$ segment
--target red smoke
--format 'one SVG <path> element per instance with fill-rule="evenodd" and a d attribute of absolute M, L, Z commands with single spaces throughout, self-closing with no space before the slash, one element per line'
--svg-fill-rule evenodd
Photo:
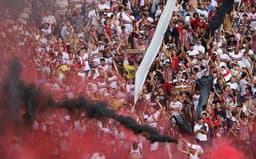
<path fill-rule="evenodd" d="M 98 152 L 103 153 L 108 158 L 118 158 L 123 159 L 128 158 L 132 142 L 143 142 L 143 155 L 145 159 L 157 158 L 166 159 L 168 158 L 166 144 L 161 142 L 157 151 L 150 151 L 150 143 L 140 136 L 136 136 L 130 131 L 119 125 L 116 125 L 120 133 L 123 133 L 124 137 L 120 139 L 108 133 L 102 131 L 96 126 L 98 121 L 85 118 L 83 120 L 79 119 L 85 127 L 86 131 L 82 133 L 76 131 L 72 123 L 79 120 L 71 117 L 69 120 L 63 118 L 68 115 L 67 110 L 62 110 L 47 110 L 37 115 L 38 127 L 31 130 L 23 125 L 22 122 L 18 129 L 13 125 L 8 125 L 0 139 L 0 158 L 3 159 L 72 159 L 88 159 L 93 153 Z M 217 147 L 209 149 L 207 154 L 202 158 L 217 159 L 224 159 L 228 158 L 237 159 L 245 159 L 245 154 L 238 150 L 229 142 L 221 140 Z M 22 58 L 23 63 L 25 63 L 21 77 L 24 80 L 29 83 L 40 83 L 39 80 L 36 68 L 32 65 L 28 59 L 31 59 L 29 53 L 33 51 L 27 51 L 25 55 L 21 50 L 17 49 L 16 55 Z M 79 79 L 71 78 L 71 80 L 67 81 L 70 87 L 70 91 L 76 96 L 83 95 L 88 95 L 89 93 L 86 94 L 86 81 L 79 81 Z M 6 71 L 7 61 L 12 59 L 4 49 L 1 55 L 1 67 L 2 72 Z M 175 144 L 169 144 L 172 157 L 172 159 L 188 158 L 178 152 Z M 46 92 L 50 92 L 55 95 L 56 98 L 60 99 L 64 97 L 63 91 L 54 91 L 50 89 L 46 89 L 45 86 L 42 86 Z M 111 121 L 101 121 L 106 123 Z"/>
<path fill-rule="evenodd" d="M 217 143 L 215 148 L 208 148 L 209 154 L 210 155 L 206 154 L 206 158 L 209 159 L 229 159 L 227 158 L 234 159 L 246 159 L 244 152 L 242 152 L 235 147 L 233 143 L 232 145 L 231 143 L 232 142 L 224 139 L 219 139 L 221 140 Z"/>
<path fill-rule="evenodd" d="M 123 133 L 124 137 L 123 138 L 119 138 L 109 133 L 104 132 L 97 127 L 97 120 L 93 119 L 93 120 L 85 118 L 80 119 L 70 116 L 70 118 L 65 118 L 68 114 L 67 110 L 63 109 L 58 109 L 54 110 L 50 109 L 38 114 L 37 119 L 39 129 L 34 127 L 32 131 L 25 127 L 21 127 L 22 131 L 16 135 L 16 130 L 10 125 L 5 133 L 4 138 L 0 140 L 0 146 L 4 147 L 4 155 L 0 155 L 4 159 L 72 159 L 74 158 L 79 159 L 90 159 L 93 153 L 98 152 L 102 153 L 108 158 L 128 158 L 132 142 L 136 141 L 144 143 L 142 152 L 145 159 L 151 159 L 160 158 L 165 159 L 169 158 L 166 144 L 164 143 L 159 144 L 159 148 L 155 151 L 150 151 L 150 143 L 140 136 L 136 136 L 130 131 L 117 123 L 107 124 L 114 121 L 102 121 L 103 125 L 108 126 L 113 125 L 109 129 L 118 128 L 119 133 Z M 232 143 L 227 140 L 220 139 L 220 141 L 216 144 L 215 148 L 211 147 L 205 150 L 206 154 L 202 156 L 202 158 L 211 159 L 224 159 L 228 158 L 237 159 L 246 159 L 245 154 L 234 147 Z M 37 71 L 32 67 L 31 67 L 22 72 L 22 79 L 28 82 L 37 83 L 37 76 L 33 74 Z M 177 150 L 175 144 L 169 144 L 172 158 L 177 159 L 188 158 Z M 79 120 L 85 127 L 85 132 L 81 133 L 76 131 L 74 127 L 74 122 Z M 71 81 L 74 88 L 82 86 L 75 80 Z M 84 92 L 74 91 L 75 89 L 73 90 L 74 96 L 78 96 Z M 47 90 L 53 94 L 58 94 L 64 97 L 64 96 L 52 90 Z M 13 137 L 15 136 L 22 136 L 20 137 Z"/>

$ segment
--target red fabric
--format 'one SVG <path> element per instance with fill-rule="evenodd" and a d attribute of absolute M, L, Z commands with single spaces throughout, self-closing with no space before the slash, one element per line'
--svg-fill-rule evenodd
<path fill-rule="evenodd" d="M 178 71 L 179 67 L 179 65 L 178 65 L 180 60 L 178 56 L 173 56 L 172 59 L 172 66 L 173 70 Z"/>
<path fill-rule="evenodd" d="M 104 28 L 104 29 L 111 39 L 112 35 L 112 30 L 110 26 L 108 25 L 107 24 Z"/>
<path fill-rule="evenodd" d="M 208 124 L 209 128 L 211 128 L 210 120 L 212 120 L 213 124 L 214 122 L 215 115 L 213 110 L 211 114 L 209 114 L 210 116 L 210 118 L 208 118 L 204 119 L 204 123 Z"/>
<path fill-rule="evenodd" d="M 245 3 L 249 3 L 252 4 L 253 2 L 253 0 L 244 0 Z"/>
<path fill-rule="evenodd" d="M 209 128 L 211 128 L 210 119 L 206 118 L 205 120 L 204 118 L 204 123 L 206 123 L 207 124 Z"/>
<path fill-rule="evenodd" d="M 183 29 L 183 26 L 179 26 L 175 27 L 179 33 L 180 35 Z"/>
<path fill-rule="evenodd" d="M 221 127 L 221 122 L 217 120 L 216 120 L 213 122 L 214 126 L 214 134 L 213 134 L 215 138 L 217 135 L 217 130 L 220 125 Z"/>
<path fill-rule="evenodd" d="M 199 19 L 191 18 L 190 22 L 193 30 L 197 30 L 197 29 L 199 26 Z"/>
<path fill-rule="evenodd" d="M 207 27 L 206 23 L 202 20 L 199 20 L 198 23 L 198 27 L 206 29 Z"/>
<path fill-rule="evenodd" d="M 80 69 L 80 63 L 79 65 L 78 63 L 70 67 L 70 71 L 73 72 L 74 72 Z"/>
<path fill-rule="evenodd" d="M 224 78 L 228 76 L 231 72 L 228 70 L 226 70 L 226 71 L 223 75 Z"/>
<path fill-rule="evenodd" d="M 213 15 L 214 17 L 214 12 L 212 11 L 210 11 L 209 15 L 209 19 L 212 19 Z"/>
<path fill-rule="evenodd" d="M 218 5 L 219 4 L 223 2 L 223 0 L 217 0 Z"/>
<path fill-rule="evenodd" d="M 173 88 L 173 84 L 169 83 L 163 83 L 165 84 L 161 84 L 161 88 L 162 86 L 165 93 L 170 92 L 171 92 L 172 88 Z"/>

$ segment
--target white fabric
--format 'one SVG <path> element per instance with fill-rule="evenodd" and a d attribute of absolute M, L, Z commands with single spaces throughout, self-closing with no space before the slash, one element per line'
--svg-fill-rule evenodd
<path fill-rule="evenodd" d="M 234 60 L 238 60 L 244 56 L 242 55 L 244 55 L 242 51 L 241 51 L 237 54 L 236 55 L 234 51 L 230 53 L 230 55 Z"/>
<path fill-rule="evenodd" d="M 196 135 L 196 138 L 200 141 L 207 141 L 207 134 L 204 134 L 200 132 L 199 131 Z M 195 132 L 203 128 L 203 125 L 198 124 L 195 124 L 194 128 L 194 132 Z M 210 130 L 209 129 L 208 125 L 206 124 L 204 124 L 205 128 L 206 126 L 206 131 Z"/>
<path fill-rule="evenodd" d="M 199 159 L 199 156 L 197 155 L 202 154 L 204 153 L 203 148 L 199 145 L 195 144 L 187 143 L 187 146 L 197 151 L 194 153 L 196 154 L 192 154 L 192 153 L 189 155 L 190 159 Z"/>
<path fill-rule="evenodd" d="M 105 159 L 105 156 L 100 154 L 97 152 L 93 154 L 90 159 Z"/>
<path fill-rule="evenodd" d="M 234 83 L 230 82 L 226 84 L 229 85 L 231 89 L 239 90 L 239 86 L 237 82 L 232 82 Z"/>
<path fill-rule="evenodd" d="M 57 22 L 56 21 L 56 20 L 54 16 L 52 15 L 48 15 L 50 16 L 46 16 L 42 18 L 42 23 L 41 21 L 42 24 L 47 23 L 51 25 Z"/>
<path fill-rule="evenodd" d="M 57 10 L 60 15 L 64 15 L 66 12 L 69 5 L 68 0 L 57 0 L 56 2 Z"/>
<path fill-rule="evenodd" d="M 198 52 L 205 53 L 205 47 L 201 45 L 195 45 L 194 48 L 194 50 L 197 50 Z"/>
<path fill-rule="evenodd" d="M 104 3 L 105 4 L 98 4 L 98 7 L 100 11 L 104 11 L 105 9 L 108 10 L 110 9 L 110 6 L 108 4 Z"/>
<path fill-rule="evenodd" d="M 239 83 L 241 91 L 241 96 L 246 95 L 246 90 L 248 82 L 244 79 L 242 79 L 242 81 L 241 79 Z"/>
<path fill-rule="evenodd" d="M 195 56 L 199 54 L 199 51 L 194 49 L 192 51 L 190 50 L 187 51 L 187 54 L 190 56 Z"/>
<path fill-rule="evenodd" d="M 136 73 L 135 82 L 135 92 L 134 103 L 136 103 L 138 99 L 140 91 L 141 91 L 146 78 L 150 68 L 154 60 L 157 55 L 162 43 L 164 36 L 166 30 L 169 24 L 173 12 L 175 8 L 176 0 L 168 0 L 166 4 L 165 8 L 160 18 L 155 32 L 151 42 L 140 65 Z"/>
<path fill-rule="evenodd" d="M 134 95 L 134 93 L 135 85 L 133 84 L 127 84 L 126 86 L 126 90 L 130 95 Z M 150 96 L 150 98 L 151 98 L 151 97 Z"/>
<path fill-rule="evenodd" d="M 117 76 L 114 75 L 114 76 L 108 78 L 109 84 L 111 88 L 117 89 L 118 87 L 117 80 L 118 80 Z"/>

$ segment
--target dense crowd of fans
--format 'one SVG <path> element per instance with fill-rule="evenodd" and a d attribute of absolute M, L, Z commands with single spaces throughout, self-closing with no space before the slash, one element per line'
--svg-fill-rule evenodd
<path fill-rule="evenodd" d="M 210 37 L 207 32 L 209 23 L 221 4 L 221 0 L 192 0 L 184 1 L 178 0 L 161 48 L 151 68 L 134 112 L 129 112 L 133 109 L 134 87 L 135 73 L 151 40 L 166 2 L 161 0 L 100 0 L 96 1 L 88 0 L 44 0 L 38 1 L 26 0 L 21 13 L 11 17 L 11 10 L 7 10 L 3 13 L 1 21 L 0 39 L 7 42 L 1 43 L 3 50 L 3 60 L 8 59 L 8 54 L 14 54 L 29 61 L 23 64 L 25 69 L 35 64 L 39 75 L 37 84 L 54 93 L 57 99 L 76 97 L 81 94 L 93 100 L 106 101 L 112 108 L 136 118 L 139 123 L 148 124 L 162 131 L 174 135 L 175 126 L 166 126 L 171 116 L 179 115 L 185 123 L 179 123 L 179 120 L 170 120 L 173 124 L 177 123 L 186 125 L 189 124 L 193 125 L 192 131 L 199 144 L 187 144 L 187 147 L 192 147 L 196 152 L 180 146 L 180 151 L 189 154 L 190 158 L 197 158 L 199 154 L 203 153 L 202 147 L 212 144 L 221 138 L 227 136 L 238 141 L 241 149 L 247 149 L 255 143 L 256 89 L 256 71 L 255 67 L 256 61 L 256 5 L 254 0 L 235 0 L 233 11 L 225 17 L 223 25 Z M 200 95 L 200 89 L 197 84 L 203 76 L 213 76 L 213 81 L 207 105 L 202 106 L 204 110 L 197 119 L 194 111 L 196 111 Z M 131 152 L 135 154 L 135 158 L 141 158 L 140 146 L 135 142 Z M 83 121 L 79 121 L 76 126 L 84 127 Z M 101 126 L 102 131 L 110 131 L 105 128 Z M 187 142 L 183 138 L 182 143 Z M 4 70 L 6 66 L 1 66 Z"/>

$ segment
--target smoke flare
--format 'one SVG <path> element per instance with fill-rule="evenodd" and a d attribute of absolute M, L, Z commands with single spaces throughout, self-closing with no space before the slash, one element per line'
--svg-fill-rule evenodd
<path fill-rule="evenodd" d="M 43 109 L 54 108 L 52 109 L 65 108 L 71 113 L 74 113 L 84 111 L 89 118 L 102 119 L 107 119 L 111 118 L 120 123 L 128 129 L 133 131 L 136 134 L 140 134 L 142 135 L 152 142 L 178 142 L 175 138 L 168 137 L 160 134 L 156 129 L 151 127 L 147 125 L 141 125 L 137 123 L 137 121 L 130 117 L 126 116 L 118 115 L 114 110 L 108 109 L 106 104 L 102 102 L 97 102 L 97 103 L 90 101 L 86 100 L 83 96 L 76 99 L 67 99 L 63 101 L 57 102 L 51 97 L 46 95 L 37 89 L 35 85 L 26 85 L 23 81 L 19 79 L 21 69 L 20 64 L 17 59 L 12 61 L 10 69 L 10 75 L 7 86 L 8 86 L 5 91 L 9 92 L 10 100 L 8 106 L 13 110 L 12 117 L 15 119 L 20 109 L 22 104 L 24 105 L 26 113 L 23 114 L 23 118 L 25 119 L 26 123 L 32 124 L 36 117 L 37 112 Z M 47 106 L 47 108 L 39 107 L 42 102 Z"/>

